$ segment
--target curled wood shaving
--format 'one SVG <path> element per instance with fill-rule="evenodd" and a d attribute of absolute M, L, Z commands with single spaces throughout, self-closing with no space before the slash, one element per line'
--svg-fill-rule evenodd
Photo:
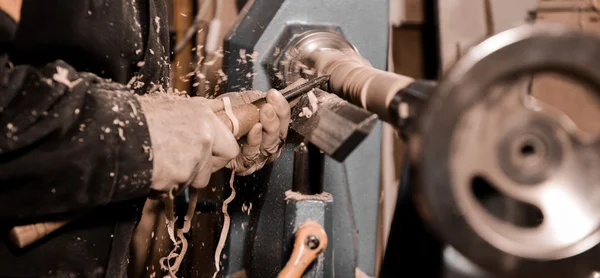
<path fill-rule="evenodd" d="M 184 218 L 183 233 L 188 233 L 191 227 L 191 222 L 194 215 L 195 210 L 197 202 L 199 197 L 199 193 L 198 189 L 194 188 L 190 188 L 189 191 L 190 196 L 189 199 L 189 204 L 188 209 Z"/>
<path fill-rule="evenodd" d="M 214 274 L 213 273 L 213 278 L 215 278 L 220 271 L 220 260 L 222 251 L 226 242 L 230 224 L 230 217 L 227 211 L 228 204 L 235 199 L 236 192 L 233 186 L 234 179 L 235 175 L 235 171 L 232 172 L 229 185 L 232 191 L 230 196 L 223 202 L 222 211 L 224 215 L 224 221 L 222 230 L 220 236 L 216 251 L 214 257 L 216 270 Z"/>
<path fill-rule="evenodd" d="M 168 198 L 164 199 L 165 208 L 165 212 L 167 231 L 171 240 L 174 244 L 176 244 L 175 233 L 175 222 L 176 220 L 174 212 L 174 198 L 173 191 L 176 190 L 175 187 L 169 192 Z"/>
<path fill-rule="evenodd" d="M 188 209 L 184 219 L 184 224 L 182 229 L 175 229 L 175 223 L 176 219 L 174 215 L 174 197 L 173 192 L 176 188 L 169 192 L 169 197 L 164 199 L 165 205 L 165 209 L 167 229 L 170 237 L 175 246 L 167 256 L 160 259 L 160 264 L 162 269 L 168 271 L 169 276 L 172 278 L 176 278 L 176 275 L 188 249 L 188 242 L 184 235 L 184 234 L 189 232 L 196 205 L 198 200 L 198 189 L 190 189 L 190 199 Z M 175 259 L 172 265 L 171 263 L 171 259 Z M 177 235 L 177 239 L 175 238 L 175 234 Z"/>

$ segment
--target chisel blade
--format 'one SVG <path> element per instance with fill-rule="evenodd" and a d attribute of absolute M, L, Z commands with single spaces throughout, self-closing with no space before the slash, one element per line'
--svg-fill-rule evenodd
<path fill-rule="evenodd" d="M 343 161 L 369 134 L 377 122 L 377 115 L 351 104 L 335 95 L 318 89 L 313 90 L 316 100 L 316 109 L 313 108 L 315 102 L 313 97 L 312 105 L 308 94 L 301 97 L 297 105 L 292 109 L 291 122 L 291 127 L 308 141 L 315 145 L 325 153 L 338 161 Z"/>

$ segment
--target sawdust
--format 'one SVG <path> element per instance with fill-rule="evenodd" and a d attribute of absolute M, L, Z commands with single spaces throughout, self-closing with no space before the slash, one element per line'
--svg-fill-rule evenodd
<path fill-rule="evenodd" d="M 221 70 L 223 69 L 219 69 L 217 72 L 217 74 L 219 78 L 219 82 L 223 82 L 227 81 L 227 75 Z"/>
<path fill-rule="evenodd" d="M 52 79 L 57 82 L 61 83 L 68 87 L 70 89 L 71 89 L 78 84 L 81 80 L 82 79 L 78 79 L 74 81 L 70 81 L 68 78 L 68 70 L 62 67 L 58 66 L 56 68 L 57 72 L 53 75 Z"/>
<path fill-rule="evenodd" d="M 18 128 L 11 123 L 8 123 L 7 126 L 7 128 L 10 132 L 15 133 L 17 132 Z"/>
<path fill-rule="evenodd" d="M 250 215 L 250 212 L 252 208 L 252 202 L 249 202 L 249 203 L 248 207 L 244 202 L 242 205 L 241 209 L 242 213 L 248 213 L 246 214 Z"/>
<path fill-rule="evenodd" d="M 318 200 L 325 201 L 333 199 L 331 194 L 327 192 L 323 192 L 319 194 L 311 195 L 306 195 L 296 192 L 289 190 L 285 192 L 285 200 L 291 200 L 289 199 L 298 200 Z"/>
<path fill-rule="evenodd" d="M 283 79 L 283 74 L 280 72 L 275 73 L 274 75 L 277 79 L 282 81 Z"/>
<path fill-rule="evenodd" d="M 126 85 L 126 86 L 130 88 L 137 89 L 142 88 L 145 84 L 146 83 L 142 81 L 139 79 L 143 78 L 143 74 L 138 75 L 140 76 L 135 76 L 130 79 Z"/>
<path fill-rule="evenodd" d="M 132 109 L 133 116 L 131 117 L 133 118 L 138 116 L 136 107 L 135 107 L 134 103 L 130 100 L 127 101 L 127 102 L 130 106 Z"/>
<path fill-rule="evenodd" d="M 314 92 L 314 90 L 311 90 L 311 91 L 307 93 L 308 98 L 312 113 L 316 113 L 318 109 L 318 100 Z"/>
<path fill-rule="evenodd" d="M 152 161 L 153 159 L 153 152 L 151 147 L 146 145 L 142 145 L 142 147 L 144 151 L 144 153 L 148 154 L 149 156 L 148 161 Z"/>
<path fill-rule="evenodd" d="M 300 118 L 301 117 L 311 118 L 313 113 L 312 112 L 308 107 L 302 107 L 302 111 L 299 114 Z"/>
<path fill-rule="evenodd" d="M 119 127 L 118 130 L 119 137 L 120 137 L 122 141 L 126 141 L 126 136 L 125 138 L 123 129 Z"/>
<path fill-rule="evenodd" d="M 318 99 L 315 94 L 313 89 L 311 91 L 307 93 L 308 103 L 310 107 L 302 107 L 301 111 L 298 115 L 299 117 L 303 117 L 310 118 L 316 113 L 319 107 L 318 102 L 319 104 L 319 99 Z"/>
<path fill-rule="evenodd" d="M 255 51 L 253 53 L 245 55 L 249 58 L 250 62 L 255 63 L 259 62 L 258 61 L 259 52 Z"/>
<path fill-rule="evenodd" d="M 240 59 L 238 59 L 238 63 L 246 64 L 247 63 L 246 56 L 246 49 L 240 49 L 239 52 Z"/>
<path fill-rule="evenodd" d="M 155 19 L 154 19 L 157 26 L 157 27 L 156 31 L 158 35 L 160 32 L 160 17 L 156 16 Z"/>

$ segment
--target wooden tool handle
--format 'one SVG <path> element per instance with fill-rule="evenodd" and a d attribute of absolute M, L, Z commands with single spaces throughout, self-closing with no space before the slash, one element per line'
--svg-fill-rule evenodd
<path fill-rule="evenodd" d="M 77 216 L 62 220 L 52 221 L 19 226 L 16 226 L 11 229 L 9 233 L 9 238 L 17 248 L 23 248 L 43 238 L 49 234 L 59 229 L 73 220 L 79 216 Z"/>
<path fill-rule="evenodd" d="M 232 111 L 236 118 L 239 124 L 239 129 L 236 135 L 237 138 L 241 138 L 247 134 L 255 124 L 259 122 L 259 107 L 252 103 L 248 104 L 240 105 L 232 107 Z M 227 126 L 230 131 L 233 131 L 233 125 L 231 120 L 227 114 L 223 111 L 216 112 L 216 116 Z"/>
<path fill-rule="evenodd" d="M 294 244 L 294 248 L 291 256 L 283 270 L 279 273 L 278 278 L 300 278 L 304 273 L 310 264 L 326 249 L 328 242 L 327 234 L 319 223 L 309 220 L 301 224 L 296 234 L 296 238 Z"/>

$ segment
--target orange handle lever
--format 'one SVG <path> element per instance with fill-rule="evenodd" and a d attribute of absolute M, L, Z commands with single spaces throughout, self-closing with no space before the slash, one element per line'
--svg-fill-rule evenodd
<path fill-rule="evenodd" d="M 300 278 L 304 273 L 310 264 L 326 249 L 328 242 L 328 237 L 322 226 L 318 223 L 312 220 L 308 220 L 300 225 L 296 234 L 293 251 L 291 256 L 283 270 L 279 273 L 278 278 Z"/>

